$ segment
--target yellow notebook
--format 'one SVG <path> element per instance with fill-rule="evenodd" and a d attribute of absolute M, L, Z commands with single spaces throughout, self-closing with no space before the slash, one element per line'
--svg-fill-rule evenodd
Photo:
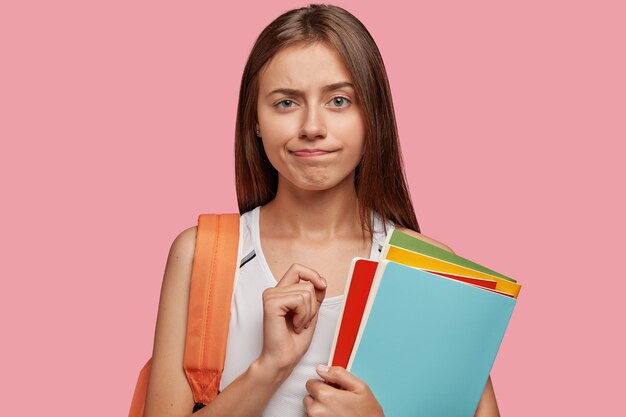
<path fill-rule="evenodd" d="M 502 292 L 511 295 L 517 299 L 521 286 L 514 282 L 498 277 L 441 260 L 394 246 L 389 245 L 388 249 L 384 258 L 385 259 L 403 264 L 409 266 L 416 267 L 431 272 L 438 272 L 451 274 L 492 280 L 496 280 L 496 291 Z"/>

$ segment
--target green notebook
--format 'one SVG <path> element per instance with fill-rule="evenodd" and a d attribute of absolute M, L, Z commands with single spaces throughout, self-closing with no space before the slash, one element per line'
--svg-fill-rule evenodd
<path fill-rule="evenodd" d="M 400 231 L 394 228 L 387 236 L 386 243 L 383 248 L 380 259 L 385 259 L 389 245 L 395 246 L 435 258 L 457 265 L 495 276 L 513 282 L 518 282 L 511 278 L 457 255 Z"/>

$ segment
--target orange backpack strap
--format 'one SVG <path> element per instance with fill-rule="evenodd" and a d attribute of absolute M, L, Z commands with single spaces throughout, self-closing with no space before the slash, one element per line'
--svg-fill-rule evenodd
<path fill-rule="evenodd" d="M 129 417 L 143 417 L 148 383 L 150 372 L 151 370 L 152 358 L 150 358 L 141 370 L 138 378 L 136 384 L 130 407 L 129 413 Z"/>
<path fill-rule="evenodd" d="M 239 236 L 239 214 L 203 214 L 199 216 L 190 288 L 186 341 L 184 357 L 184 369 L 193 393 L 195 404 L 194 411 L 211 402 L 217 394 L 224 365 L 230 316 L 230 308 L 237 261 Z"/>

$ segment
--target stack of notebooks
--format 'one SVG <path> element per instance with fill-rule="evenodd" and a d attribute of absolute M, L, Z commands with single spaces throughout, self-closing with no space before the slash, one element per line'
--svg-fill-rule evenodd
<path fill-rule="evenodd" d="M 520 286 L 515 280 L 397 230 L 391 230 L 378 261 L 355 258 L 346 284 L 345 299 L 328 365 L 344 367 L 368 384 L 388 417 L 440 416 L 451 417 L 474 415 L 519 294 Z"/>

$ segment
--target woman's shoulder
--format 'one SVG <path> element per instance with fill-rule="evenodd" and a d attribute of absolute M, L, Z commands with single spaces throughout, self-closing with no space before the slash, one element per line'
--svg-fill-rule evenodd
<path fill-rule="evenodd" d="M 156 415 L 155 410 L 164 409 L 181 415 L 193 407 L 193 399 L 182 365 L 184 356 L 190 285 L 197 226 L 193 226 L 183 230 L 176 236 L 171 245 L 164 274 L 158 311 L 153 350 L 152 363 L 145 403 L 146 410 L 145 415 Z"/>
<path fill-rule="evenodd" d="M 182 254 L 193 255 L 195 248 L 196 239 L 198 230 L 198 226 L 194 225 L 183 230 L 177 235 L 173 242 L 171 246 L 171 251 L 179 252 Z M 256 208 L 243 213 L 240 217 L 246 225 L 250 222 L 252 217 L 255 213 Z"/>
<path fill-rule="evenodd" d="M 183 230 L 178 234 L 172 243 L 170 251 L 174 251 L 182 253 L 188 253 L 194 254 L 197 231 L 197 225 L 194 225 Z"/>
<path fill-rule="evenodd" d="M 183 230 L 176 236 L 171 245 L 168 258 L 172 258 L 173 261 L 179 260 L 187 264 L 192 262 L 194 256 L 198 230 L 198 226 L 194 225 Z M 239 233 L 239 239 L 244 241 L 244 249 L 249 243 L 250 237 L 254 231 L 255 214 L 257 214 L 258 208 L 256 208 L 244 213 L 240 215 Z"/>
<path fill-rule="evenodd" d="M 189 277 L 195 249 L 197 230 L 197 226 L 192 226 L 183 230 L 176 236 L 171 245 L 168 256 L 166 270 L 175 273 L 165 275 L 169 276 L 183 277 L 187 278 Z"/>
<path fill-rule="evenodd" d="M 436 246 L 449 252 L 454 253 L 454 251 L 448 246 L 434 239 L 413 230 L 401 227 L 397 227 L 397 229 L 407 234 L 423 241 L 432 245 Z"/>

